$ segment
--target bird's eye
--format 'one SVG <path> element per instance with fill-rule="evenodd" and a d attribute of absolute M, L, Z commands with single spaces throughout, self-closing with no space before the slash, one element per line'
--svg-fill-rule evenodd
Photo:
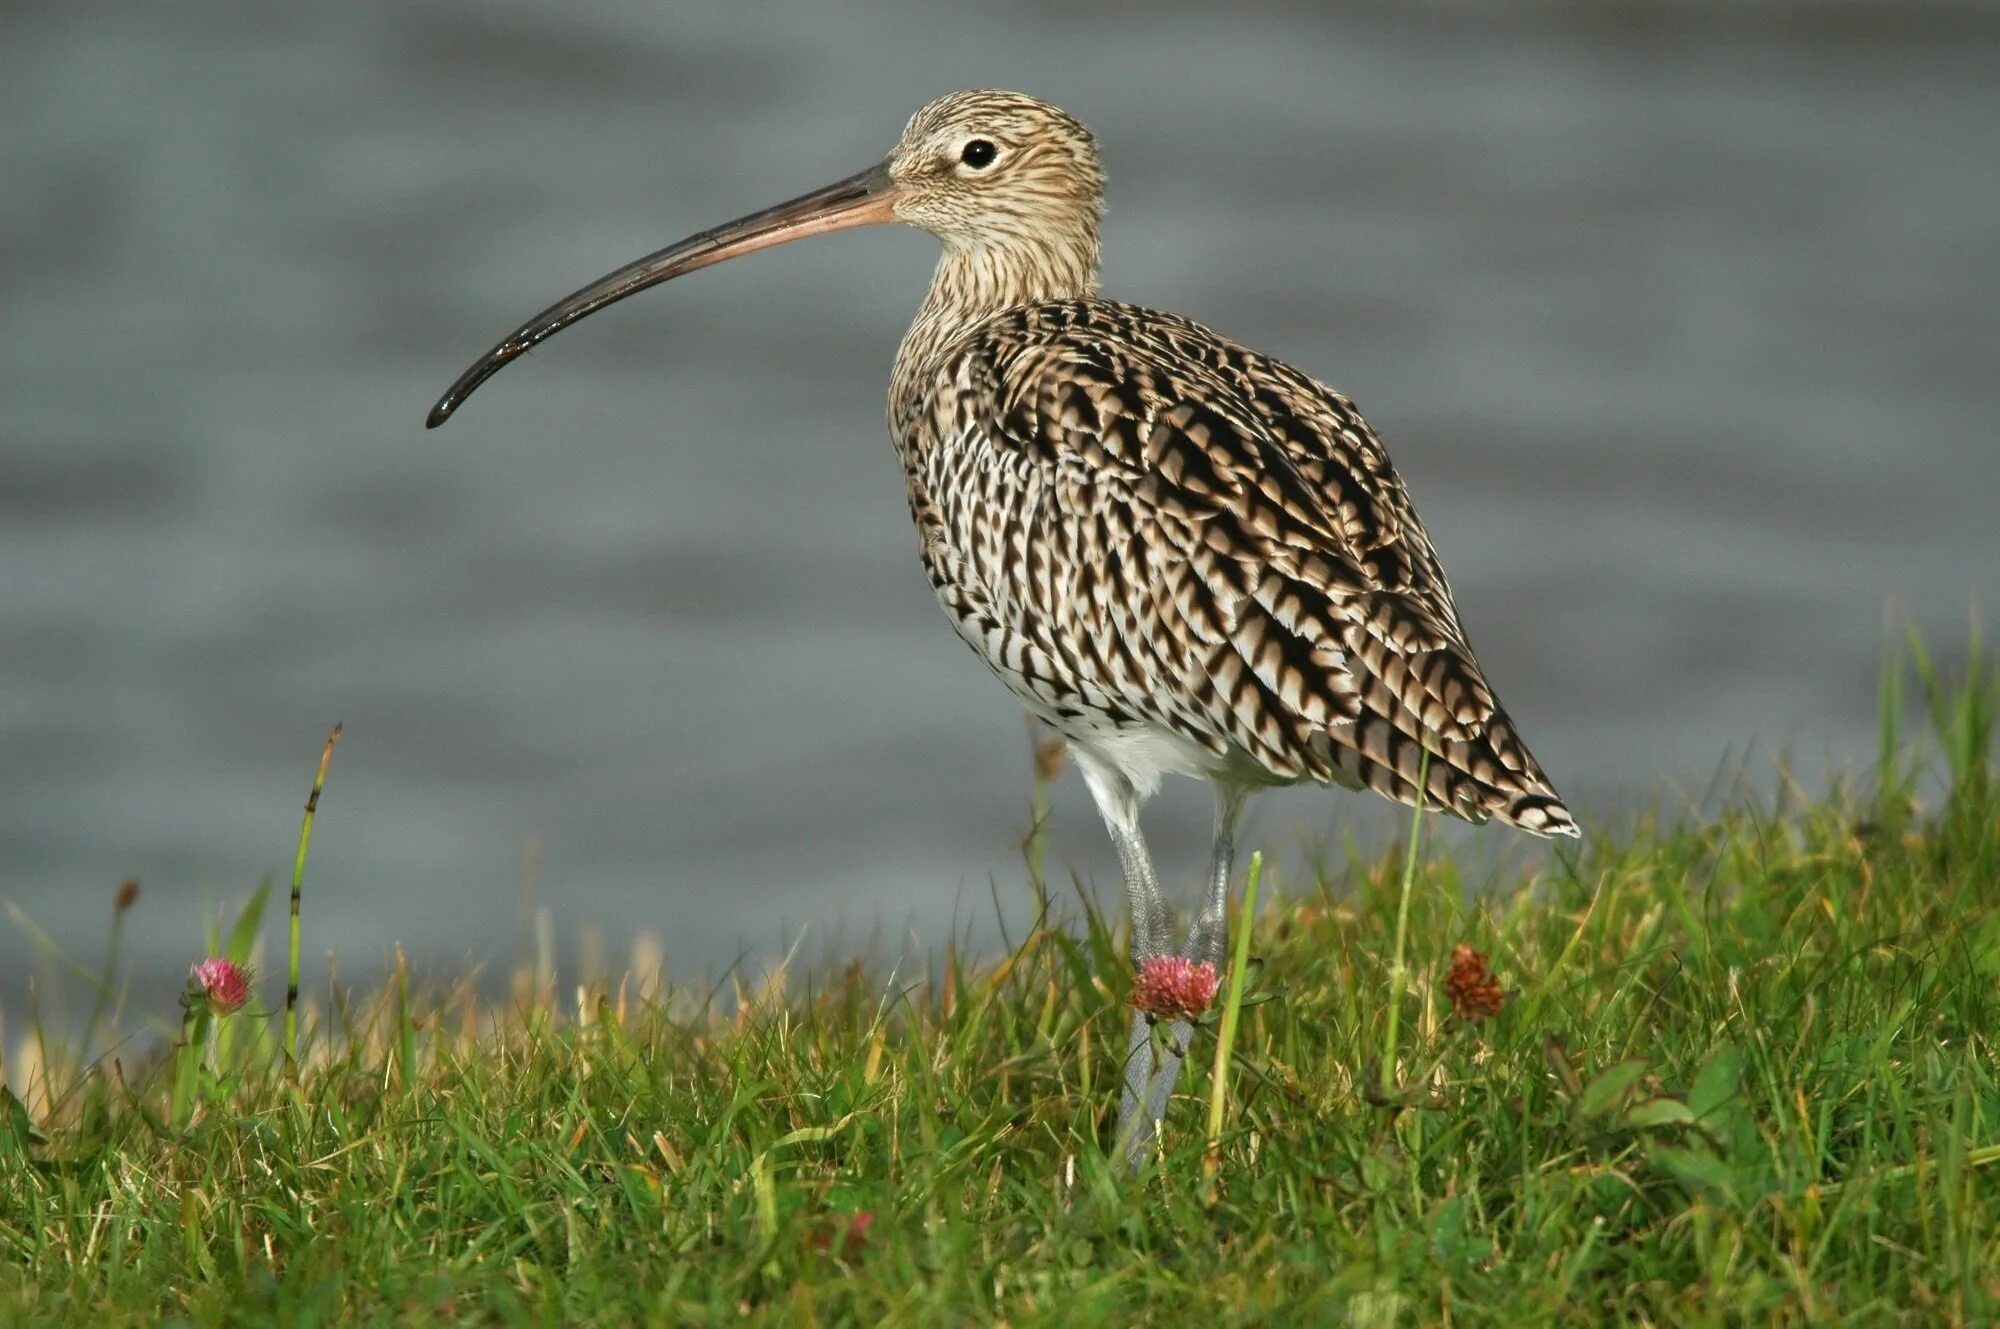
<path fill-rule="evenodd" d="M 972 139 L 965 144 L 961 152 L 961 161 L 966 165 L 976 170 L 989 166 L 997 157 L 997 147 L 991 142 L 984 139 Z"/>

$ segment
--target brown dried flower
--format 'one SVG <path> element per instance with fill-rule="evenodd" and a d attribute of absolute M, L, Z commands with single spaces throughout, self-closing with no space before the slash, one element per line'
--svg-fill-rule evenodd
<path fill-rule="evenodd" d="M 1063 771 L 1066 753 L 1065 743 L 1060 739 L 1049 738 L 1038 741 L 1035 745 L 1034 752 L 1036 778 L 1043 783 L 1053 783 Z"/>
<path fill-rule="evenodd" d="M 1445 991 L 1457 1016 L 1468 1023 L 1474 1023 L 1499 1013 L 1508 995 L 1492 975 L 1487 956 L 1462 942 L 1454 947 L 1451 962 L 1444 981 Z"/>
<path fill-rule="evenodd" d="M 139 881 L 129 877 L 121 883 L 117 889 L 114 900 L 115 912 L 122 913 L 131 908 L 138 898 L 140 891 Z"/>
<path fill-rule="evenodd" d="M 876 1216 L 868 1210 L 858 1210 L 844 1216 L 834 1215 L 809 1230 L 806 1235 L 806 1244 L 817 1253 L 848 1257 L 861 1253 L 869 1245 L 869 1233 Z"/>

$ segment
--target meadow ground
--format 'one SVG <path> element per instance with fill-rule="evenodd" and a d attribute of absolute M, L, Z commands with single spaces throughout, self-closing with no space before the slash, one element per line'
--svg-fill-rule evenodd
<path fill-rule="evenodd" d="M 1205 1022 L 1155 1166 L 1128 1180 L 1106 1158 L 1130 976 L 1106 919 L 1057 907 L 995 963 L 941 961 L 932 977 L 894 982 L 861 969 L 721 995 L 611 990 L 484 1003 L 473 989 L 338 995 L 288 1072 L 278 1018 L 258 1008 L 187 1024 L 204 1042 L 137 1066 L 45 1049 L 39 1083 L 12 1087 L 0 1110 L 0 1321 L 102 1324 L 536 1323 L 1584 1325 L 1977 1325 L 2000 1319 L 2000 803 L 1989 746 L 2000 685 L 1977 661 L 1952 685 L 1917 664 L 1932 735 L 1908 750 L 1886 720 L 1880 769 L 1849 789 L 1597 835 L 1517 881 L 1465 881 L 1453 862 L 1425 855 L 1340 862 L 1257 912 L 1216 1148 L 1203 1139 L 1220 1010 Z M 1394 981 L 1395 935 L 1407 888 L 1407 984 Z M 1485 954 L 1505 998 L 1478 977 L 1459 945 Z M 1397 1050 L 1382 1069 L 1393 992 Z M 1882 713 L 1902 714 L 1891 671 Z"/>

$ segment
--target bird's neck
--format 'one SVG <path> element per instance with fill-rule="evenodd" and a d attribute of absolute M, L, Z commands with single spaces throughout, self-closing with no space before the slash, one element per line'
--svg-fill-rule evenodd
<path fill-rule="evenodd" d="M 1067 244 L 959 246 L 948 242 L 936 269 L 928 293 L 899 350 L 892 382 L 889 417 L 892 431 L 899 433 L 934 383 L 958 344 L 987 320 L 1006 311 L 1024 306 L 1086 298 L 1096 293 L 1097 247 L 1094 232 Z"/>

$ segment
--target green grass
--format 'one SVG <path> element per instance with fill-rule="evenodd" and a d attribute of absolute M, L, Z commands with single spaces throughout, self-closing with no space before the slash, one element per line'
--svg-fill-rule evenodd
<path fill-rule="evenodd" d="M 1127 1181 L 1105 1157 L 1126 1019 L 1121 948 L 1101 916 L 1049 917 L 994 965 L 951 961 L 933 981 L 895 981 L 857 969 L 711 1004 L 695 993 L 642 1002 L 630 986 L 573 1000 L 484 1004 L 468 985 L 426 997 L 403 977 L 306 1022 L 297 1069 L 288 1071 L 275 1014 L 221 1019 L 186 1129 L 173 1126 L 174 1052 L 146 1066 L 76 1065 L 50 1049 L 40 1085 L 16 1085 L 0 1124 L 0 1321 L 267 1323 L 1336 1324 L 1988 1324 L 2000 1315 L 2000 811 L 1990 745 L 2000 683 L 1979 660 L 1948 685 L 1917 655 L 1935 741 L 1901 742 L 1902 674 L 1885 680 L 1882 772 L 1864 788 L 1597 837 L 1516 881 L 1467 883 L 1452 861 L 1419 857 L 1409 886 L 1406 990 L 1391 975 L 1404 871 L 1396 849 L 1309 883 L 1271 883 L 1255 931 L 1212 1187 L 1203 1174 L 1214 1017 L 1192 1055 L 1156 1169 Z M 1453 1016 L 1441 980 L 1455 943 L 1478 947 L 1513 994 L 1497 1017 L 1470 1025 Z M 1391 990 L 1403 990 L 1395 1066 L 1381 1067 Z"/>

